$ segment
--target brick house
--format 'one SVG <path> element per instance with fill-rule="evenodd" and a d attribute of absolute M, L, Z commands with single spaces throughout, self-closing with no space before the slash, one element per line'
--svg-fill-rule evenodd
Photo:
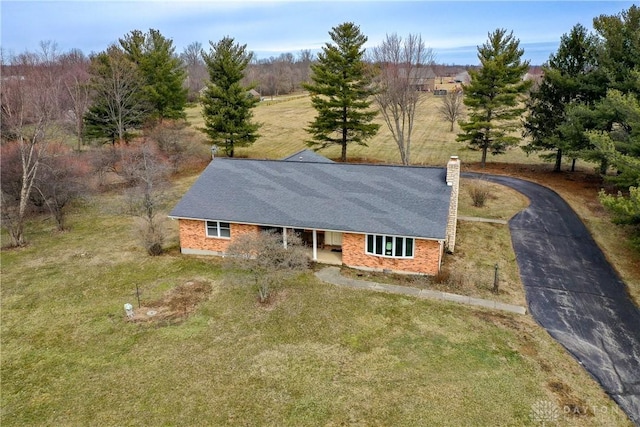
<path fill-rule="evenodd" d="M 455 246 L 460 160 L 454 155 L 445 168 L 336 163 L 306 149 L 282 160 L 267 160 L 215 158 L 170 213 L 171 219 L 178 220 L 181 252 L 185 254 L 224 256 L 228 244 L 239 235 L 274 228 L 282 233 L 284 245 L 288 233 L 298 233 L 309 248 L 310 257 L 316 261 L 369 270 L 432 275 L 439 272 L 445 250 L 452 252 Z"/>

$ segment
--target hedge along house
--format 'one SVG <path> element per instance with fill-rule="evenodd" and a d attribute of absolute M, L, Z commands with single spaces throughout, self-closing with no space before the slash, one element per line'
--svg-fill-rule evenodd
<path fill-rule="evenodd" d="M 344 265 L 359 269 L 433 275 L 439 272 L 445 250 L 452 252 L 455 244 L 460 163 L 458 157 L 452 157 L 446 168 L 335 163 L 306 149 L 283 160 L 261 160 L 226 158 L 215 158 L 170 213 L 172 219 L 178 220 L 181 252 L 185 254 L 224 256 L 228 244 L 243 233 L 256 233 L 266 229 L 276 229 L 282 233 L 284 245 L 289 233 L 300 233 L 314 261 Z"/>

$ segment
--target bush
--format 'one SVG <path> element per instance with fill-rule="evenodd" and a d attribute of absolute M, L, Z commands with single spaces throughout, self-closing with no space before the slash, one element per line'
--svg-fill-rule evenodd
<path fill-rule="evenodd" d="M 489 186 L 484 182 L 472 182 L 468 188 L 469 193 L 471 197 L 473 206 L 478 207 L 484 207 L 487 200 L 491 195 L 491 190 Z"/>
<path fill-rule="evenodd" d="M 228 269 L 245 271 L 252 279 L 257 288 L 260 303 L 267 304 L 276 285 L 290 277 L 307 269 L 309 265 L 309 261 L 300 237 L 291 233 L 287 237 L 287 245 L 285 249 L 281 234 L 271 231 L 262 231 L 258 233 L 248 233 L 240 235 L 228 246 L 225 259 L 225 264 Z"/>

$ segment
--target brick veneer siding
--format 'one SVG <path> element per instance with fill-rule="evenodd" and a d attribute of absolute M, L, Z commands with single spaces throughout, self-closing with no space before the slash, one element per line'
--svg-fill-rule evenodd
<path fill-rule="evenodd" d="M 225 252 L 229 243 L 240 235 L 246 233 L 257 233 L 260 228 L 256 225 L 250 225 L 231 223 L 231 239 L 223 238 L 207 237 L 206 232 L 205 221 L 195 220 L 179 219 L 179 233 L 181 249 L 216 252 L 223 253 Z"/>
<path fill-rule="evenodd" d="M 411 273 L 434 275 L 439 272 L 441 253 L 441 247 L 439 241 L 431 240 L 415 239 L 414 250 L 414 257 L 409 259 L 393 258 L 389 258 L 366 254 L 365 235 L 363 234 L 344 233 L 342 243 L 342 261 L 344 265 L 356 268 L 363 268 L 381 271 L 387 269 L 394 272 Z"/>

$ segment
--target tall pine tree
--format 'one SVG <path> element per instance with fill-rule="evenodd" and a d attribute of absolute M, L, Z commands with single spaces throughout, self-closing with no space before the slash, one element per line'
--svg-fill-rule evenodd
<path fill-rule="evenodd" d="M 371 79 L 366 71 L 366 65 L 363 59 L 365 51 L 362 47 L 368 39 L 355 24 L 348 22 L 333 28 L 329 33 L 334 44 L 327 43 L 318 57 L 317 63 L 312 66 L 312 83 L 304 85 L 311 94 L 312 104 L 318 114 L 306 130 L 312 135 L 312 140 L 307 142 L 310 147 L 317 146 L 321 149 L 334 145 L 341 145 L 341 161 L 346 162 L 348 144 L 353 143 L 366 146 L 365 141 L 376 134 L 380 126 L 372 122 L 377 112 L 369 110 L 372 100 Z"/>
<path fill-rule="evenodd" d="M 482 167 L 485 166 L 488 150 L 494 155 L 504 153 L 507 148 L 518 143 L 520 139 L 513 134 L 520 126 L 520 117 L 524 110 L 520 105 L 522 95 L 527 92 L 531 83 L 522 79 L 529 67 L 528 61 L 522 62 L 521 58 L 524 52 L 519 46 L 519 40 L 515 39 L 511 31 L 508 35 L 505 29 L 498 29 L 489 34 L 488 41 L 478 48 L 478 56 L 482 67 L 479 71 L 470 70 L 471 82 L 464 86 L 464 103 L 469 109 L 468 121 L 459 122 L 463 133 L 458 135 L 457 140 L 468 143 L 470 148 L 482 151 Z"/>
<path fill-rule="evenodd" d="M 185 108 L 187 97 L 187 90 L 184 86 L 186 75 L 181 61 L 176 55 L 172 40 L 164 37 L 158 30 L 151 29 L 145 34 L 135 29 L 119 41 L 130 60 L 136 64 L 143 82 L 142 94 L 150 108 L 150 118 L 161 122 L 165 119 L 178 119 L 185 118 Z"/>
<path fill-rule="evenodd" d="M 201 98 L 205 127 L 202 131 L 207 134 L 212 142 L 223 146 L 227 155 L 233 158 L 235 148 L 250 145 L 257 139 L 259 125 L 251 122 L 253 114 L 251 110 L 260 101 L 249 93 L 252 87 L 244 87 L 241 83 L 244 71 L 251 60 L 253 54 L 246 51 L 246 45 L 235 44 L 233 38 L 226 37 L 216 43 L 210 42 L 210 53 L 202 53 L 208 71 L 210 80 Z"/>
<path fill-rule="evenodd" d="M 578 152 L 588 143 L 587 139 L 582 133 L 566 132 L 566 107 L 576 103 L 591 104 L 600 97 L 605 84 L 601 81 L 602 73 L 597 72 L 597 61 L 596 57 L 597 39 L 583 26 L 577 23 L 569 33 L 562 36 L 558 50 L 543 67 L 544 75 L 540 86 L 532 91 L 527 102 L 528 114 L 524 123 L 524 135 L 531 138 L 529 143 L 522 148 L 528 153 L 541 151 L 553 153 L 544 153 L 540 156 L 545 159 L 555 159 L 554 171 L 560 171 L 563 154 L 571 154 L 575 158 Z"/>

